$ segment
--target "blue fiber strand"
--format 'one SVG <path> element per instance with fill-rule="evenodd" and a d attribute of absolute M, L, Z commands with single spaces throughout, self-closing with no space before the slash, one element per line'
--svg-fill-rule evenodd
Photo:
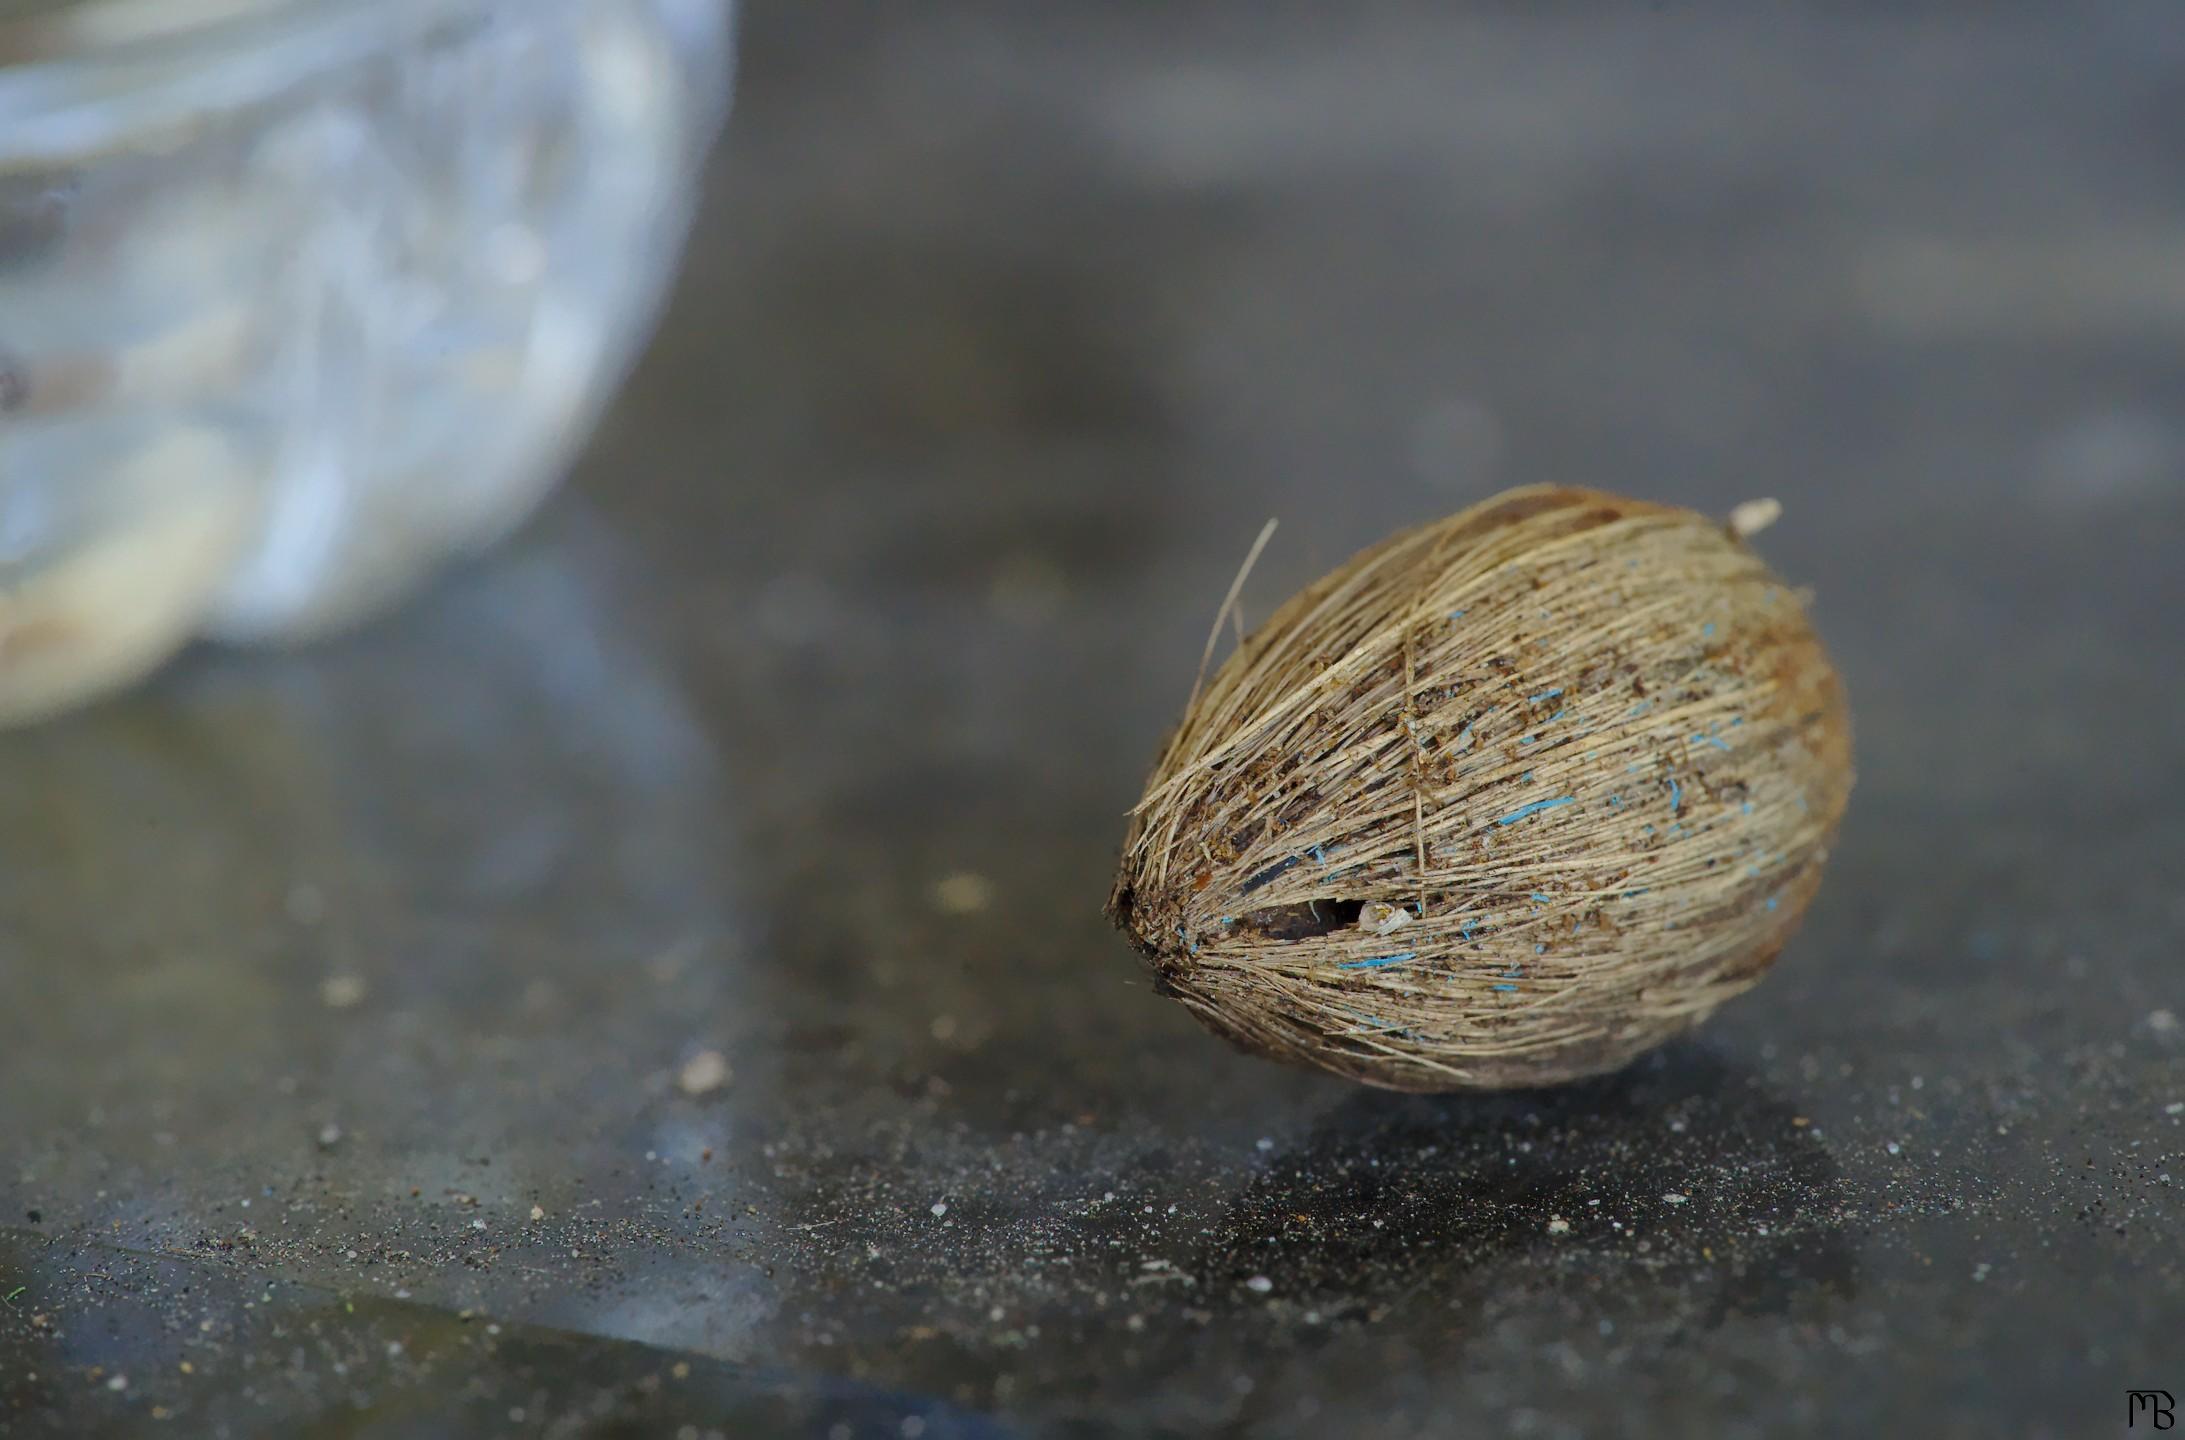
<path fill-rule="evenodd" d="M 1359 970 L 1383 967 L 1416 959 L 1416 952 L 1403 952 L 1397 954 L 1365 960 L 1341 963 L 1338 968 L 1344 970 Z"/>
<path fill-rule="evenodd" d="M 1495 821 L 1500 826 L 1508 826 L 1530 815 L 1574 802 L 1574 797 L 1567 796 L 1532 802 Z"/>

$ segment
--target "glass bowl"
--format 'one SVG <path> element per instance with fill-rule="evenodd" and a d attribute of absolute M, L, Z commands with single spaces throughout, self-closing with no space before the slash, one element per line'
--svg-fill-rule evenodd
<path fill-rule="evenodd" d="M 689 218 L 699 163 L 727 101 L 729 0 L 0 0 L 0 724 L 49 714 L 133 679 L 197 635 L 251 642 L 305 639 L 349 624 L 392 602 L 441 562 L 495 540 L 532 510 L 589 426 L 649 324 Z"/>

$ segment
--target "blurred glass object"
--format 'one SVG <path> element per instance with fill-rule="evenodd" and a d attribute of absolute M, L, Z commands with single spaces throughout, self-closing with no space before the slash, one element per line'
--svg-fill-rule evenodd
<path fill-rule="evenodd" d="M 698 166 L 728 100 L 730 0 L 0 0 L 0 723 L 48 714 L 137 677 L 197 634 L 249 642 L 305 639 L 350 624 L 395 600 L 442 560 L 493 541 L 530 513 L 590 425 L 652 318 L 689 220 Z"/>

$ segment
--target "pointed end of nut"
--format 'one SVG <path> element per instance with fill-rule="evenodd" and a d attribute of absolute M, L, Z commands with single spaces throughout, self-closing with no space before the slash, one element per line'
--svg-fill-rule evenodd
<path fill-rule="evenodd" d="M 1771 497 L 1744 501 L 1734 507 L 1728 519 L 1728 530 L 1733 537 L 1741 541 L 1748 539 L 1773 525 L 1782 515 L 1781 503 Z"/>

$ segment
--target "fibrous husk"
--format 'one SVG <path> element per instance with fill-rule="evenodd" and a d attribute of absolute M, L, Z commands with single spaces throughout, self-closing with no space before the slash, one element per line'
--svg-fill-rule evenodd
<path fill-rule="evenodd" d="M 1696 1023 L 1762 977 L 1812 897 L 1852 783 L 1850 732 L 1842 687 L 1795 594 L 1726 526 L 1691 512 L 1584 490 L 1533 487 L 1387 539 L 1296 595 L 1230 657 L 1189 707 L 1135 808 L 1110 909 L 1163 985 L 1210 1027 L 1251 1050 L 1394 1089 L 1439 1090 L 1540 1085 L 1607 1071 Z"/>

